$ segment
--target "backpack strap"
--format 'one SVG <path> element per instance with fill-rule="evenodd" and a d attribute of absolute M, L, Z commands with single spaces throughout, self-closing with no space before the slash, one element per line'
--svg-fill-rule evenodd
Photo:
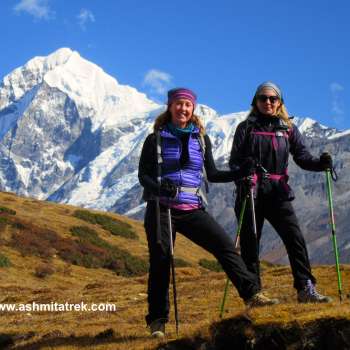
<path fill-rule="evenodd" d="M 163 252 L 165 252 L 165 250 L 162 243 L 161 224 L 160 215 L 160 206 L 159 195 L 155 196 L 156 208 L 156 241 L 158 245 L 159 245 Z M 161 154 L 161 142 L 160 133 L 158 129 L 156 132 L 156 145 L 157 167 L 157 182 L 159 186 L 161 182 L 161 165 L 163 161 Z"/>
<path fill-rule="evenodd" d="M 278 144 L 277 137 L 284 137 L 288 139 L 289 137 L 289 133 L 286 131 L 265 132 L 262 132 L 253 130 L 252 129 L 251 134 L 258 135 L 266 136 L 270 136 L 272 141 L 273 149 L 276 150 L 278 149 Z"/>
<path fill-rule="evenodd" d="M 204 136 L 200 134 L 198 139 L 199 141 L 202 153 L 203 161 L 203 165 L 202 169 L 205 186 L 206 192 L 207 194 L 209 191 L 209 187 L 208 182 L 207 175 L 204 163 L 205 159 L 206 144 L 205 143 Z"/>
<path fill-rule="evenodd" d="M 159 130 L 157 130 L 156 133 L 156 144 L 157 162 L 157 181 L 160 186 L 161 180 L 161 166 L 163 162 L 161 151 L 161 139 Z"/>
<path fill-rule="evenodd" d="M 202 171 L 205 188 L 205 193 L 202 189 L 201 187 L 199 190 L 199 194 L 201 197 L 205 205 L 208 205 L 208 202 L 206 194 L 209 193 L 209 186 L 208 182 L 207 175 L 204 162 L 205 162 L 205 156 L 206 146 L 204 138 L 205 137 L 201 134 L 199 134 L 198 140 L 200 145 L 202 154 L 203 162 Z"/>

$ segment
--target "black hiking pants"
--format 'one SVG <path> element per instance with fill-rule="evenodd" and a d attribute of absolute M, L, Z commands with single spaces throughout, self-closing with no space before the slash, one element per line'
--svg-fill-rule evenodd
<path fill-rule="evenodd" d="M 175 240 L 175 232 L 179 232 L 195 243 L 214 255 L 219 262 L 230 279 L 237 289 L 240 297 L 246 300 L 258 292 L 259 289 L 254 275 L 248 271 L 241 257 L 234 249 L 234 243 L 232 239 L 214 219 L 203 209 L 198 209 L 187 211 L 171 209 L 171 213 L 173 232 L 173 240 Z M 166 322 L 169 314 L 169 292 L 170 270 L 170 252 L 168 222 L 167 209 L 160 204 L 161 235 L 162 241 L 162 247 L 156 242 L 156 230 L 157 226 L 156 217 L 156 205 L 155 201 L 149 201 L 147 205 L 144 224 L 148 242 L 150 263 L 148 285 L 148 314 L 146 318 L 147 325 L 155 320 L 161 318 Z"/>
<path fill-rule="evenodd" d="M 315 284 L 316 280 L 312 273 L 305 241 L 301 231 L 292 205 L 290 201 L 284 201 L 269 199 L 255 200 L 256 223 L 257 229 L 257 237 L 255 237 L 253 229 L 251 209 L 249 199 L 248 199 L 242 225 L 240 239 L 241 251 L 241 255 L 249 271 L 255 274 L 257 282 L 261 288 L 259 261 L 259 244 L 265 217 L 269 221 L 282 240 L 286 248 L 290 263 L 294 280 L 294 287 L 298 290 L 302 289 L 309 278 Z M 242 202 L 236 199 L 235 207 L 236 217 L 239 218 Z"/>

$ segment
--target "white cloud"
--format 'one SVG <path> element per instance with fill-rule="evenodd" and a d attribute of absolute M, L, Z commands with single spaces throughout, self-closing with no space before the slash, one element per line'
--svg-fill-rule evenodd
<path fill-rule="evenodd" d="M 330 84 L 330 88 L 332 93 L 336 93 L 344 90 L 344 87 L 338 83 L 336 82 L 334 82 Z"/>
<path fill-rule="evenodd" d="M 92 22 L 91 23 L 95 22 L 95 17 L 93 13 L 89 10 L 84 8 L 82 8 L 77 16 L 80 27 L 84 30 L 86 30 L 86 26 L 88 22 Z"/>
<path fill-rule="evenodd" d="M 336 123 L 340 125 L 344 122 L 344 118 L 345 110 L 343 98 L 342 93 L 344 91 L 344 87 L 340 84 L 336 82 L 332 82 L 330 85 L 331 97 L 331 103 L 332 105 L 331 110 L 333 114 L 333 119 Z"/>
<path fill-rule="evenodd" d="M 37 19 L 49 19 L 51 14 L 51 11 L 48 2 L 48 0 L 21 0 L 16 6 L 15 4 L 14 11 L 17 12 L 25 12 L 31 15 Z"/>
<path fill-rule="evenodd" d="M 150 69 L 146 74 L 143 81 L 143 85 L 146 86 L 150 87 L 151 93 L 155 93 L 159 95 L 163 95 L 168 89 L 169 85 L 171 84 L 172 76 L 169 74 L 156 69 Z"/>

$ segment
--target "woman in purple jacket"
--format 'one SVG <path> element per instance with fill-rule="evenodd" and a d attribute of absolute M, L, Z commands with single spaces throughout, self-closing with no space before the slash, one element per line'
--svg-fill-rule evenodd
<path fill-rule="evenodd" d="M 241 249 L 241 255 L 249 271 L 255 274 L 257 282 L 261 289 L 259 262 L 259 242 L 265 217 L 269 221 L 283 241 L 288 254 L 294 279 L 294 286 L 298 293 L 298 301 L 302 303 L 311 302 L 320 303 L 329 302 L 330 298 L 319 294 L 315 289 L 316 279 L 312 274 L 306 245 L 291 203 L 294 198 L 292 191 L 288 184 L 288 163 L 289 153 L 291 153 L 296 164 L 303 169 L 311 171 L 322 171 L 332 167 L 332 157 L 327 153 L 323 153 L 320 158 L 313 157 L 306 148 L 299 130 L 292 122 L 288 115 L 280 88 L 272 82 L 265 82 L 258 86 L 252 102 L 252 109 L 246 120 L 239 124 L 235 132 L 229 165 L 232 170 L 244 163 L 249 159 L 254 165 L 251 170 L 251 176 L 244 180 L 236 181 L 237 193 L 235 208 L 236 216 L 239 217 L 243 200 L 247 193 L 247 187 L 253 186 L 255 197 L 255 210 L 257 237 L 254 232 L 251 210 L 247 204 L 240 237 Z"/>
<path fill-rule="evenodd" d="M 212 154 L 210 139 L 204 132 L 204 128 L 199 118 L 194 113 L 196 102 L 196 96 L 193 91 L 183 88 L 179 88 L 168 91 L 168 109 L 156 119 L 154 126 L 154 132 L 147 137 L 144 143 L 139 164 L 139 180 L 144 189 L 144 198 L 147 202 L 144 224 L 148 242 L 150 264 L 148 286 L 148 314 L 145 320 L 150 327 L 152 336 L 163 336 L 169 312 L 169 298 L 168 294 L 170 273 L 169 231 L 168 226 L 167 208 L 171 209 L 173 232 L 179 232 L 215 256 L 234 285 L 237 289 L 240 296 L 248 306 L 257 306 L 268 305 L 276 303 L 259 292 L 259 288 L 254 275 L 248 271 L 241 258 L 234 249 L 233 241 L 218 223 L 205 211 L 204 206 L 205 199 L 201 187 L 206 171 L 207 179 L 212 182 L 228 182 L 246 175 L 245 167 L 250 169 L 250 165 L 244 164 L 240 169 L 233 171 L 220 171 L 216 169 Z M 158 222 L 160 222 L 160 231 L 157 236 Z M 156 219 L 159 213 L 160 221 Z M 159 199 L 159 210 L 157 203 Z"/>

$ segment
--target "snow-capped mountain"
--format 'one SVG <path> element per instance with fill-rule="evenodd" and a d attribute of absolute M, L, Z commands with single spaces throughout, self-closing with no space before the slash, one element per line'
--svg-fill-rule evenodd
<path fill-rule="evenodd" d="M 63 47 L 47 57 L 36 57 L 7 75 L 0 84 L 0 188 L 4 191 L 11 191 L 23 195 L 86 207 L 113 211 L 141 218 L 144 206 L 140 201 L 141 191 L 137 177 L 138 162 L 143 141 L 152 128 L 155 117 L 166 107 L 152 101 L 132 87 L 120 84 L 96 65 L 84 59 L 75 51 Z M 291 165 L 292 178 L 298 197 L 296 205 L 309 241 L 311 235 L 316 242 L 315 254 L 310 254 L 316 261 L 325 244 L 321 239 L 326 232 L 327 220 L 327 207 L 319 202 L 325 195 L 322 186 L 322 174 L 308 173 Z M 340 131 L 324 126 L 309 118 L 294 118 L 295 123 L 306 137 L 315 155 L 326 149 L 336 156 L 341 179 L 334 191 L 339 195 L 337 204 L 344 212 L 344 223 L 348 221 L 345 211 L 349 197 L 346 165 L 349 161 L 349 148 L 350 131 Z M 238 124 L 246 118 L 247 112 L 220 115 L 208 106 L 198 105 L 196 112 L 204 121 L 207 132 L 212 140 L 214 157 L 221 168 L 226 168 L 235 129 Z M 226 228 L 232 229 L 234 225 L 232 205 L 233 184 L 219 184 L 212 187 L 210 209 Z M 279 261 L 284 259 L 284 254 L 276 240 L 268 238 L 273 234 L 269 231 L 262 250 L 272 260 Z M 321 235 L 312 236 L 312 219 L 320 216 L 324 219 L 317 221 L 318 225 L 323 222 Z M 346 251 L 350 246 L 350 239 L 339 240 Z"/>
<path fill-rule="evenodd" d="M 88 192 L 97 191 L 91 199 L 92 202 L 100 190 L 97 185 L 129 152 L 131 147 L 128 135 L 132 134 L 136 136 L 145 119 L 160 107 L 134 88 L 120 84 L 96 65 L 80 57 L 79 53 L 66 49 L 61 49 L 46 57 L 36 57 L 6 76 L 0 86 L 0 105 L 1 147 L 2 157 L 1 186 L 3 190 L 11 190 L 23 195 L 33 195 L 42 199 L 47 198 L 61 188 L 63 184 L 76 178 L 90 188 Z M 78 203 L 77 194 L 65 202 Z M 92 169 L 95 165 L 100 169 L 96 172 Z"/>

